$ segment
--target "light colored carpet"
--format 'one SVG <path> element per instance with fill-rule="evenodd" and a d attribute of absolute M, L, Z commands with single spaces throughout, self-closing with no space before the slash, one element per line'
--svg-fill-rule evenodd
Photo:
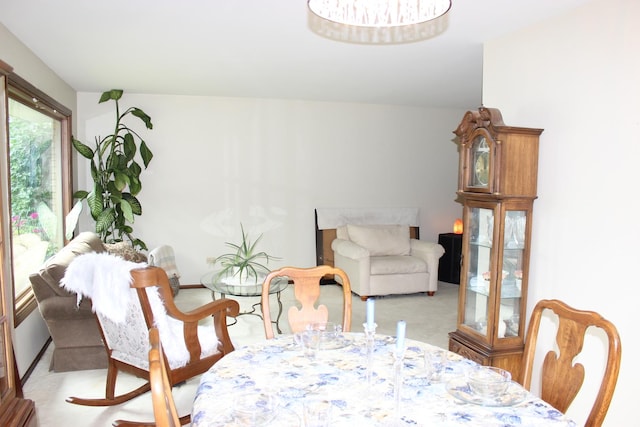
<path fill-rule="evenodd" d="M 52 350 L 51 345 L 23 387 L 25 397 L 35 401 L 39 427 L 78 426 L 109 426 L 117 419 L 144 421 L 153 421 L 150 393 L 114 407 L 90 407 L 75 405 L 65 402 L 68 396 L 91 397 L 104 397 L 106 370 L 93 370 L 62 373 L 49 372 L 48 368 Z M 448 347 L 448 333 L 456 329 L 458 285 L 440 282 L 438 292 L 432 298 L 422 294 L 403 296 L 390 296 L 376 299 L 376 312 L 377 333 L 395 335 L 397 320 L 407 321 L 407 337 L 444 348 Z M 230 336 L 236 348 L 264 339 L 264 331 L 262 321 L 259 317 L 251 315 L 238 316 L 237 324 L 229 327 Z M 336 285 L 323 285 L 320 301 L 328 306 L 331 320 L 340 321 L 342 289 Z M 173 390 L 177 406 L 181 415 L 189 413 L 198 384 L 198 377 Z M 183 310 L 194 308 L 211 299 L 210 291 L 202 289 L 180 291 L 175 302 Z M 360 332 L 365 319 L 365 303 L 353 295 L 352 331 Z M 121 372 L 117 381 L 117 392 L 128 391 L 142 384 L 142 380 Z M 282 301 L 285 308 L 280 323 L 284 333 L 288 331 L 286 310 L 293 302 L 293 293 L 290 287 L 282 293 Z M 258 298 L 238 298 L 242 311 L 248 311 Z M 273 295 L 271 305 L 274 319 L 277 304 Z"/>

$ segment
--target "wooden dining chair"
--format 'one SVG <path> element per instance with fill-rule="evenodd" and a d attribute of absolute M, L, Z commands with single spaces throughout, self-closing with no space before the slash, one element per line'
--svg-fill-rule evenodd
<path fill-rule="evenodd" d="M 343 270 L 325 265 L 310 268 L 286 267 L 273 271 L 266 277 L 262 288 L 261 305 L 266 338 L 270 339 L 274 337 L 273 326 L 270 313 L 269 292 L 272 280 L 278 277 L 286 277 L 293 282 L 295 299 L 300 303 L 300 308 L 293 306 L 288 309 L 288 321 L 292 333 L 302 331 L 309 323 L 322 323 L 327 321 L 329 316 L 327 307 L 322 304 L 315 306 L 320 296 L 320 280 L 327 275 L 336 275 L 342 280 L 343 302 L 342 325 L 343 331 L 347 332 L 351 329 L 352 299 L 349 278 Z"/>
<path fill-rule="evenodd" d="M 597 396 L 584 426 L 600 426 L 605 418 L 617 381 L 621 357 L 621 344 L 618 332 L 614 325 L 596 312 L 577 310 L 558 300 L 541 300 L 536 305 L 531 316 L 524 351 L 521 384 L 530 391 L 534 359 L 541 319 L 544 311 L 550 310 L 559 317 L 556 336 L 557 352 L 552 350 L 547 353 L 542 364 L 540 381 L 541 385 L 541 398 L 562 412 L 566 412 L 580 390 L 585 377 L 585 370 L 582 364 L 572 362 L 582 351 L 586 331 L 590 326 L 601 328 L 608 336 L 608 352 L 606 365 Z"/>
<path fill-rule="evenodd" d="M 149 329 L 157 325 L 162 341 L 167 364 L 167 375 L 171 387 L 205 372 L 216 362 L 235 349 L 227 332 L 226 316 L 236 317 L 240 309 L 237 301 L 226 299 L 213 301 L 188 312 L 182 312 L 175 305 L 172 292 L 166 272 L 157 266 L 130 269 L 130 283 L 107 283 L 112 289 L 108 292 L 97 292 L 92 299 L 105 345 L 109 359 L 107 372 L 105 397 L 97 398 L 69 397 L 66 402 L 89 406 L 112 406 L 125 402 L 150 390 L 149 343 Z M 116 379 L 120 371 L 132 374 L 148 381 L 135 389 L 116 396 Z M 111 270 L 120 268 L 119 260 L 91 273 L 101 287 L 108 281 L 104 278 L 109 274 L 106 267 Z M 102 310 L 98 297 L 116 299 L 124 297 L 126 301 L 111 301 L 110 305 L 122 318 L 121 322 L 114 320 L 114 314 Z M 113 425 L 120 426 L 153 426 L 153 423 L 118 420 Z M 81 269 L 99 266 L 103 260 L 92 256 Z M 190 423 L 190 414 L 179 418 L 182 424 Z M 201 325 L 200 321 L 209 319 L 210 325 Z M 124 287 L 116 290 L 115 286 Z M 114 260 L 107 259 L 108 264 Z"/>
<path fill-rule="evenodd" d="M 155 421 L 157 427 L 176 427 L 180 426 L 180 421 L 172 392 L 172 388 L 168 377 L 164 355 L 160 341 L 159 332 L 157 328 L 150 328 L 149 333 L 150 348 L 149 355 L 149 372 L 151 388 L 153 409 Z"/>

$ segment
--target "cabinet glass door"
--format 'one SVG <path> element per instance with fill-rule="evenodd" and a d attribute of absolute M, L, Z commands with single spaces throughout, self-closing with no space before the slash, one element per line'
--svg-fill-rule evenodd
<path fill-rule="evenodd" d="M 527 211 L 521 210 L 506 210 L 504 225 L 504 240 L 502 262 L 502 274 L 498 331 L 498 338 L 515 337 L 519 335 L 520 315 L 523 272 L 523 265 L 527 224 Z"/>
<path fill-rule="evenodd" d="M 465 261 L 467 282 L 466 287 L 463 324 L 483 335 L 487 336 L 487 324 L 489 312 L 489 301 L 491 278 L 491 254 L 494 237 L 494 210 L 486 208 L 470 207 L 468 213 L 468 221 L 467 228 L 469 235 L 469 252 Z"/>

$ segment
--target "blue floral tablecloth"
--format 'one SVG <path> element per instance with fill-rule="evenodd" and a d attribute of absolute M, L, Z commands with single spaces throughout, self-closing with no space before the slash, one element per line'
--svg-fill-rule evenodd
<path fill-rule="evenodd" d="M 368 363 L 364 334 L 351 333 L 346 335 L 342 348 L 321 350 L 312 357 L 295 344 L 292 336 L 284 336 L 241 348 L 226 356 L 203 375 L 194 402 L 192 414 L 192 427 L 243 426 L 237 413 L 245 407 L 260 405 L 261 396 L 266 396 L 275 409 L 272 415 L 261 420 L 258 424 L 277 427 L 302 426 L 302 404 L 307 399 L 320 397 L 331 402 L 331 426 L 486 426 L 576 426 L 560 412 L 513 382 L 503 400 L 490 401 L 488 406 L 482 401 L 477 401 L 466 384 L 465 375 L 476 364 L 458 355 L 421 342 L 407 340 L 401 371 L 400 403 L 395 400 L 394 337 L 376 336 L 369 381 L 367 377 Z M 438 378 L 433 378 L 426 368 L 424 353 L 444 352 L 444 370 Z"/>

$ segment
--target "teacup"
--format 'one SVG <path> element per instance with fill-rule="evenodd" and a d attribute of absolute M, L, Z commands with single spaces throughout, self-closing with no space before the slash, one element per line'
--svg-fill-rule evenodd
<path fill-rule="evenodd" d="M 511 374 L 510 372 L 500 368 L 487 366 L 479 366 L 468 373 L 468 384 L 473 392 L 482 397 L 495 397 L 504 394 L 511 381 Z"/>

